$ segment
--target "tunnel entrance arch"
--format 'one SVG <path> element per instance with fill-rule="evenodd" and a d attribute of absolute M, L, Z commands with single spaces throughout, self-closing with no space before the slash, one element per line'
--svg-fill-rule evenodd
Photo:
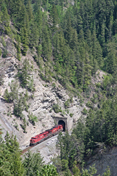
<path fill-rule="evenodd" d="M 69 133 L 72 128 L 73 124 L 73 119 L 69 117 L 65 117 L 61 115 L 52 115 L 52 116 L 54 120 L 55 125 L 59 124 L 63 125 L 63 131 L 68 131 Z"/>
<path fill-rule="evenodd" d="M 63 131 L 65 131 L 65 122 L 63 120 L 59 120 L 58 123 L 58 125 L 62 125 L 63 127 Z"/>

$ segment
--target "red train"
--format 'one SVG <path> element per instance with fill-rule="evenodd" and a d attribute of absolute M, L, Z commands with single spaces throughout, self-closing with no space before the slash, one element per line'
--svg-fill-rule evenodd
<path fill-rule="evenodd" d="M 63 126 L 62 125 L 58 125 L 56 126 L 51 129 L 47 130 L 44 132 L 39 134 L 34 137 L 32 137 L 30 141 L 30 145 L 35 145 L 45 140 L 45 139 L 49 139 L 48 138 L 53 136 L 57 134 L 59 133 L 57 132 L 63 131 Z"/>

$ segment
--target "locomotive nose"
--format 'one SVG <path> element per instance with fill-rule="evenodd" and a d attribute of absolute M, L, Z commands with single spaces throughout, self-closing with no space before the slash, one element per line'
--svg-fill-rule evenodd
<path fill-rule="evenodd" d="M 58 125 L 62 125 L 63 127 L 63 131 L 65 131 L 65 122 L 63 120 L 59 120 Z"/>

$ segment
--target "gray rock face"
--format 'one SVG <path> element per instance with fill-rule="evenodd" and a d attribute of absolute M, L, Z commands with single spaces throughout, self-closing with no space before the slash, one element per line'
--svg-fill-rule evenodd
<path fill-rule="evenodd" d="M 0 57 L 0 71 L 3 75 L 3 85 L 0 85 L 0 123 L 1 127 L 3 130 L 3 138 L 7 130 L 10 134 L 15 134 L 17 138 L 20 145 L 20 147 L 29 145 L 30 138 L 48 129 L 53 127 L 55 124 L 55 122 L 53 118 L 53 114 L 55 114 L 54 110 L 53 109 L 53 105 L 56 104 L 60 107 L 62 112 L 60 112 L 55 115 L 59 116 L 59 115 L 67 117 L 72 121 L 74 121 L 74 125 L 76 123 L 81 114 L 81 112 L 84 107 L 84 104 L 81 108 L 79 105 L 79 101 L 78 97 L 73 97 L 73 101 L 67 109 L 66 110 L 64 105 L 66 101 L 70 98 L 68 94 L 64 88 L 57 82 L 53 79 L 54 84 L 55 82 L 55 87 L 53 88 L 52 84 L 47 83 L 49 84 L 48 85 L 43 81 L 40 78 L 38 74 L 39 67 L 38 67 L 31 54 L 29 50 L 28 53 L 26 57 L 22 56 L 20 61 L 17 60 L 16 55 L 16 49 L 13 44 L 11 40 L 7 35 L 5 38 L 5 40 L 8 53 L 11 53 L 5 58 Z M 17 78 L 16 75 L 18 71 L 17 68 L 22 68 L 22 64 L 25 58 L 27 58 L 31 65 L 33 65 L 33 69 L 30 74 L 33 78 L 34 82 L 34 87 L 35 89 L 34 94 L 28 91 L 28 93 L 29 97 L 33 96 L 33 98 L 28 98 L 30 99 L 26 102 L 30 105 L 27 113 L 25 110 L 22 112 L 26 120 L 26 133 L 23 133 L 23 130 L 21 126 L 23 125 L 23 121 L 19 118 L 14 116 L 13 111 L 13 103 L 6 103 L 4 99 L 4 93 L 7 88 L 10 93 L 10 84 L 17 79 L 18 85 L 19 87 L 20 83 Z M 36 121 L 34 126 L 29 120 L 29 114 L 32 114 L 37 117 L 37 123 Z M 16 89 L 20 94 L 24 95 L 26 91 L 26 89 L 20 87 Z M 3 49 L 3 44 L 0 44 L 0 48 L 1 46 Z M 70 117 L 70 114 L 72 114 L 72 117 Z"/>
<path fill-rule="evenodd" d="M 108 167 L 110 168 L 111 176 L 116 176 L 117 174 L 117 147 L 115 147 L 109 150 L 107 150 L 104 154 L 102 150 L 100 150 L 98 154 L 88 161 L 87 164 L 90 165 L 90 166 L 95 164 L 96 170 L 97 168 L 97 174 L 95 175 L 99 175 L 99 174 L 101 175 L 105 172 Z M 87 167 L 88 169 L 88 166 Z"/>
<path fill-rule="evenodd" d="M 66 93 L 65 90 L 57 89 L 55 91 L 57 96 L 59 96 L 57 97 L 63 101 L 65 101 L 70 98 L 69 97 Z"/>

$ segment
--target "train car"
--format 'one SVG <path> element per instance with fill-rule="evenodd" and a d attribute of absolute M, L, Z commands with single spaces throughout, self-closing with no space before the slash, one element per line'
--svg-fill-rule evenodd
<path fill-rule="evenodd" d="M 41 142 L 42 142 L 45 137 L 43 134 L 38 134 L 40 135 L 36 135 L 36 136 L 31 138 L 30 143 L 30 145 L 35 145 Z"/>
<path fill-rule="evenodd" d="M 56 126 L 51 129 L 47 130 L 42 133 L 39 134 L 34 137 L 32 137 L 30 141 L 30 145 L 35 145 L 47 139 L 48 138 L 53 136 L 57 134 L 58 132 L 63 131 L 63 126 L 62 125 L 58 125 Z"/>

